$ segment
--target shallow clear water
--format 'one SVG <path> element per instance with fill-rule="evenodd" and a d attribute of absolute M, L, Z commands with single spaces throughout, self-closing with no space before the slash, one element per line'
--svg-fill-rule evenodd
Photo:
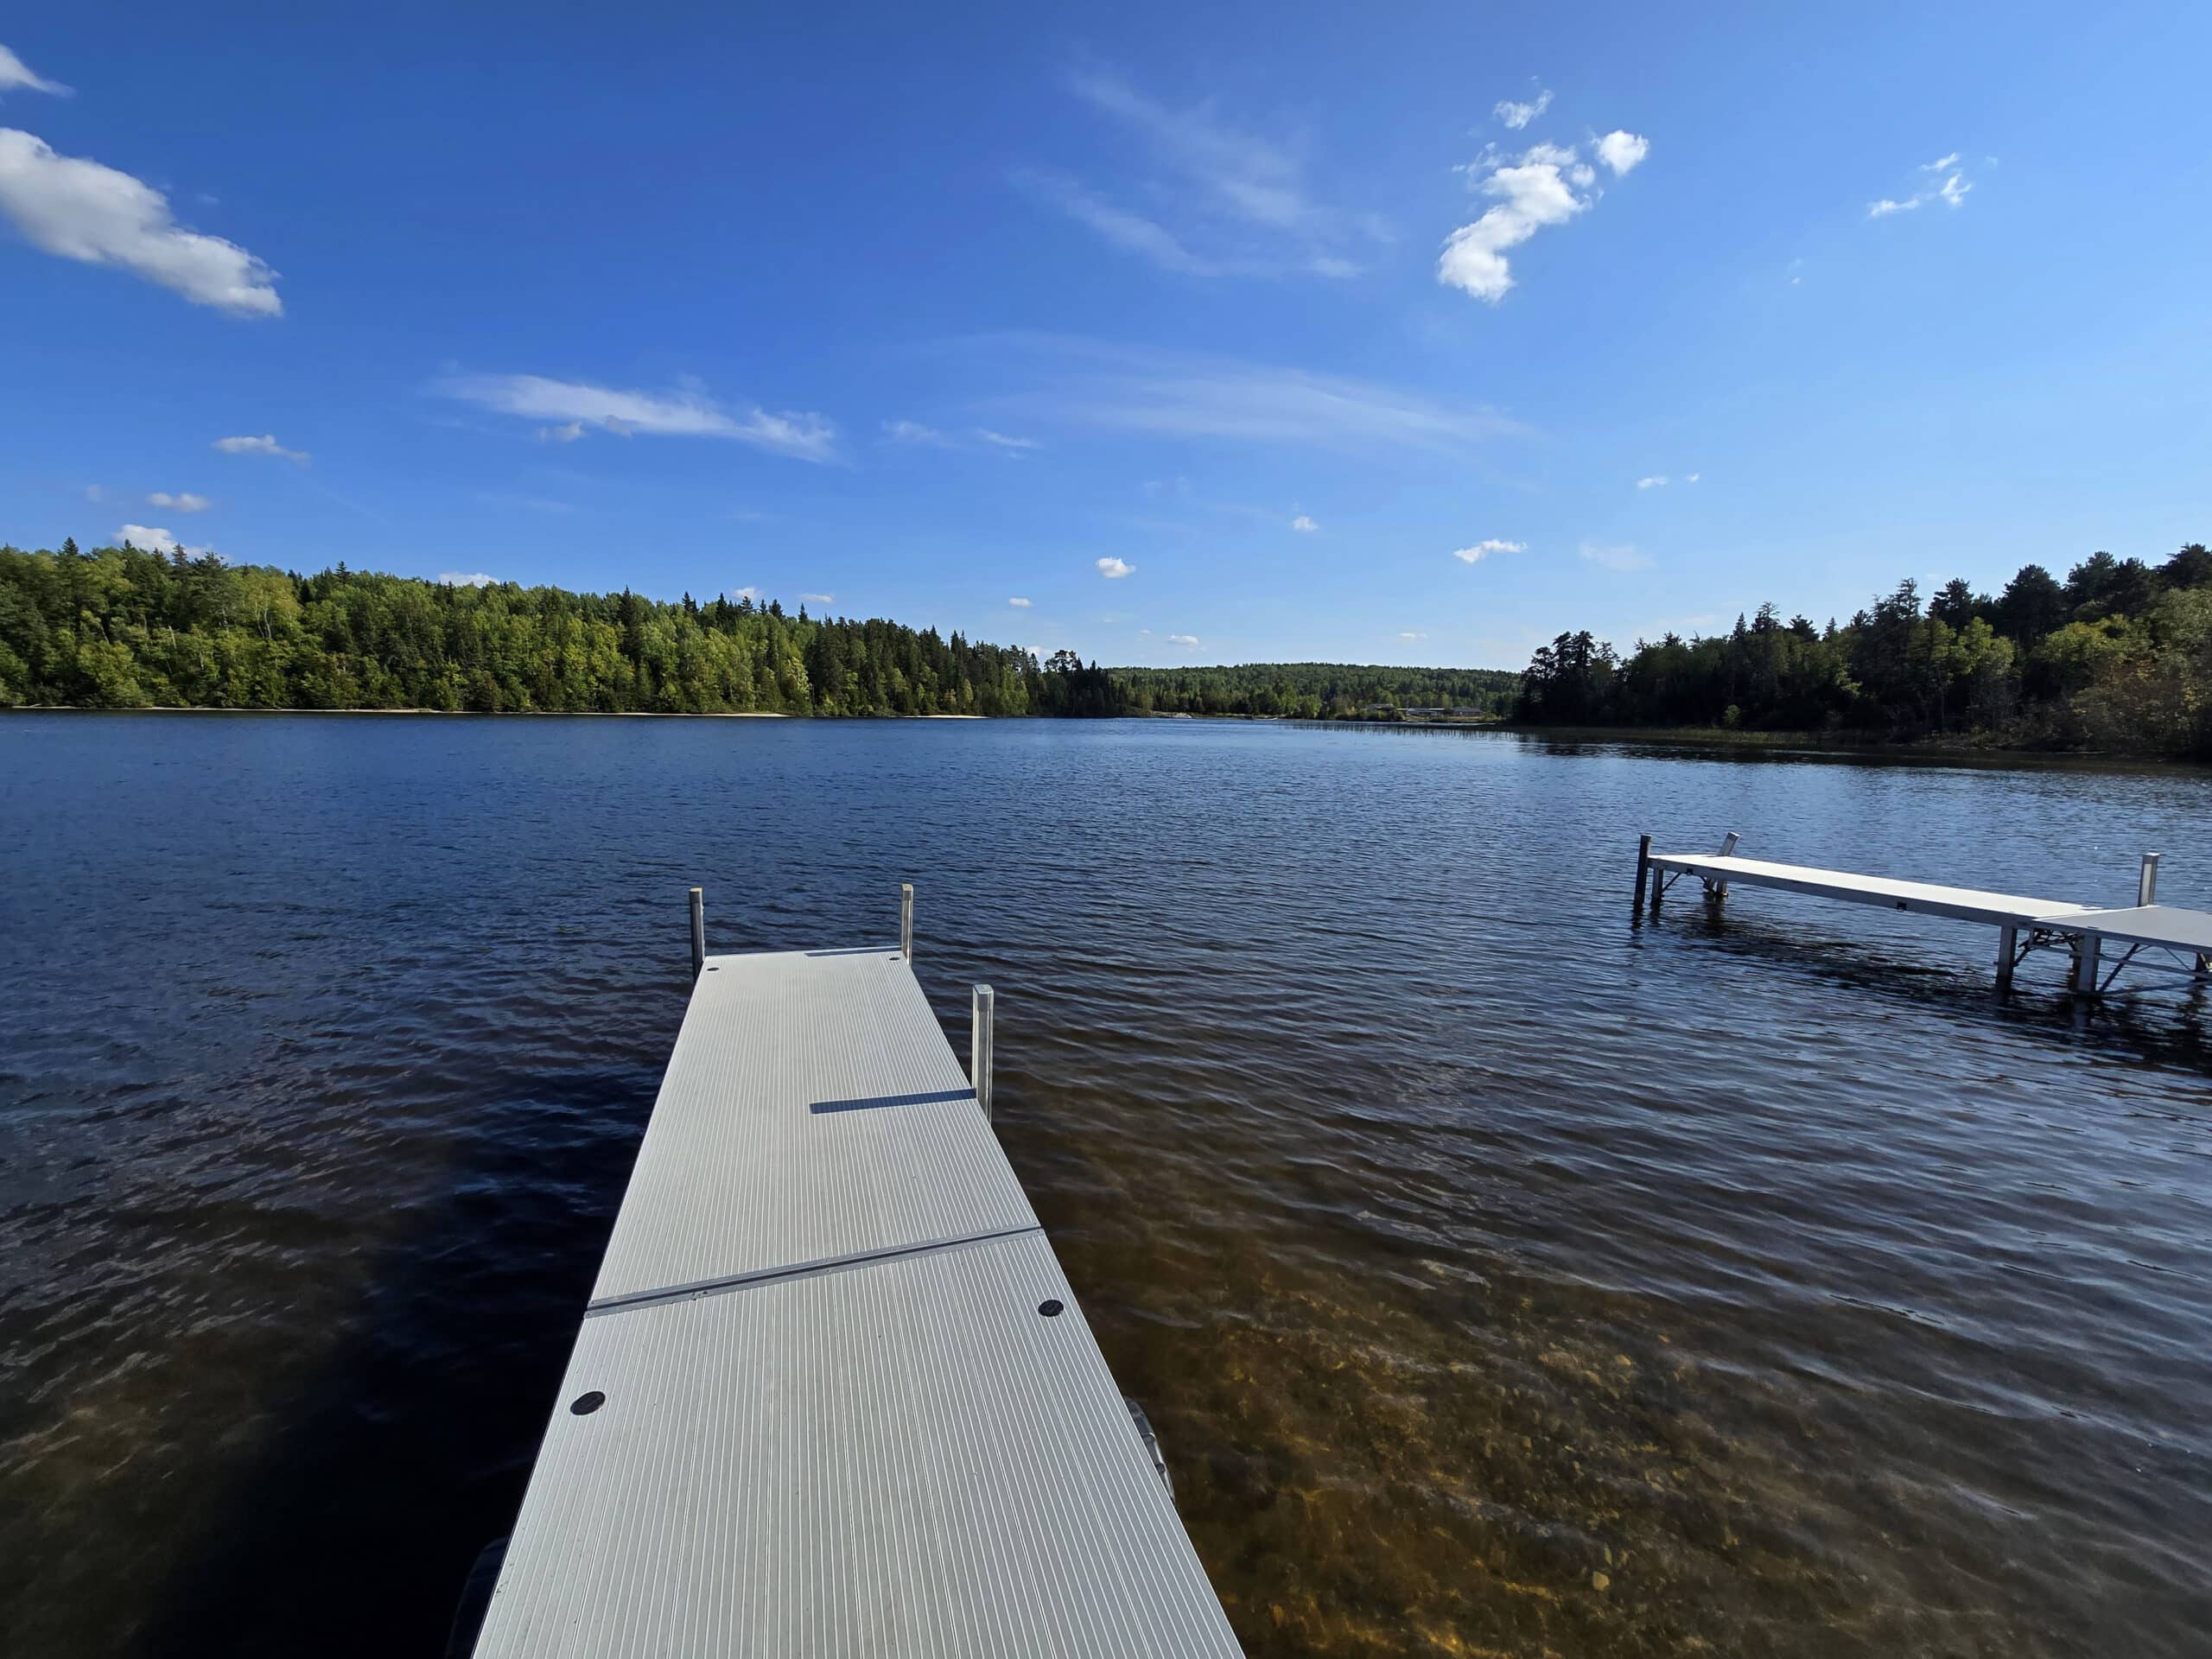
<path fill-rule="evenodd" d="M 1639 925 L 1627 902 L 1637 831 L 1701 848 L 1736 828 L 1749 854 L 2104 903 L 2130 899 L 2139 849 L 2166 853 L 2161 898 L 2212 908 L 2212 817 L 2202 773 L 1964 769 L 1243 724 L 10 716 L 0 730 L 0 1625 L 22 1653 L 434 1653 L 474 1551 L 508 1526 L 686 995 L 685 886 L 702 883 L 715 950 L 866 943 L 893 934 L 898 880 L 918 883 L 918 969 L 957 1039 L 972 980 L 998 987 L 998 1128 L 1118 1375 L 1160 1430 L 1185 1518 L 1253 1653 L 2184 1654 L 2212 1622 L 2212 1009 L 2176 994 L 2090 1012 L 2057 996 L 2058 962 L 2035 958 L 2010 1000 L 1990 988 L 1987 931 L 1743 891 L 1718 925 L 1689 900 Z"/>

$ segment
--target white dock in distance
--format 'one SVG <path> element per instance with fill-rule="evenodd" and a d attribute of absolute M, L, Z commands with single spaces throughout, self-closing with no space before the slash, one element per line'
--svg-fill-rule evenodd
<path fill-rule="evenodd" d="M 1638 846 L 1635 905 L 1657 912 L 1667 892 L 1686 876 L 1699 880 L 1709 906 L 1719 906 L 1733 886 L 1769 887 L 1825 899 L 1994 926 L 1999 932 L 1995 970 L 1999 985 L 2010 985 L 2017 965 L 2036 949 L 2063 950 L 2070 957 L 2069 985 L 2077 995 L 2097 995 L 2108 992 L 2123 968 L 2174 975 L 2200 987 L 2212 977 L 2212 913 L 2154 904 L 2160 854 L 2142 855 L 2134 906 L 2108 909 L 2064 901 L 1745 858 L 1734 855 L 1740 836 L 1731 832 L 1717 854 L 1655 853 L 1646 835 Z M 2125 947 L 2108 969 L 2102 967 L 2107 946 Z"/>
<path fill-rule="evenodd" d="M 902 946 L 704 958 L 474 1651 L 480 1659 L 671 1655 L 855 1656 L 1232 1656 L 1241 1651 L 1154 1461 L 977 1097 L 988 1077 L 990 996 L 976 997 L 977 1077 L 964 1077 L 911 966 L 911 890 L 902 906 Z"/>

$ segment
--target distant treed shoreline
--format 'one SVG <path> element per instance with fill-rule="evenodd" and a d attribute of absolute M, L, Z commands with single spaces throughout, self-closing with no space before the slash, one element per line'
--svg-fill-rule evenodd
<path fill-rule="evenodd" d="M 1884 741 L 1963 736 L 2017 747 L 2106 750 L 2212 759 L 2212 550 L 2191 543 L 2158 567 L 2100 551 L 2071 569 L 2063 584 L 2040 565 L 2025 565 L 1998 595 L 1976 594 L 1964 580 L 1953 580 L 1924 605 L 1910 579 L 1845 623 L 1817 626 L 1802 615 L 1785 622 L 1770 604 L 1726 633 L 1685 640 L 1671 632 L 1623 658 L 1587 631 L 1562 634 L 1534 654 L 1513 711 L 1517 721 L 1541 726 L 1698 728 L 1857 734 Z"/>
<path fill-rule="evenodd" d="M 819 619 L 745 599 L 664 603 L 631 594 L 595 595 L 511 584 L 460 586 L 336 569 L 314 576 L 125 546 L 81 551 L 70 541 L 56 552 L 0 549 L 0 703 L 104 708 L 707 714 L 1019 715 L 1108 712 L 1107 676 L 1067 658 L 1042 667 L 1027 652 L 874 620 Z"/>
<path fill-rule="evenodd" d="M 881 620 L 813 617 L 747 599 L 668 601 L 508 584 L 461 586 L 338 569 L 311 575 L 123 545 L 81 551 L 67 541 L 56 552 L 0 547 L 0 707 L 727 715 L 1053 716 L 1180 714 L 1335 720 L 1511 718 L 1529 725 L 1824 733 L 1878 741 L 1943 738 L 2050 749 L 2094 749 L 2212 758 L 2212 552 L 2193 543 L 2158 566 L 2098 552 L 2059 581 L 2031 563 L 1993 598 L 1954 580 L 1924 605 L 1910 580 L 1841 626 L 1759 609 L 1724 635 L 1640 642 L 1625 658 L 1586 631 L 1560 635 L 1522 671 L 1300 663 L 1183 668 L 1098 668 L 1065 651 L 1041 663 L 1028 652 Z"/>

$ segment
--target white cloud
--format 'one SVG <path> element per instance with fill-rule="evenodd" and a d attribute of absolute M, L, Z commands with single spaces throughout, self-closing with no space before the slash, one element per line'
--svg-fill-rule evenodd
<path fill-rule="evenodd" d="M 1102 575 L 1110 580 L 1127 577 L 1134 572 L 1135 567 L 1118 557 L 1100 557 L 1096 562 L 1096 567 Z"/>
<path fill-rule="evenodd" d="M 1494 106 L 1493 116 L 1504 126 L 1516 131 L 1525 128 L 1534 120 L 1544 113 L 1553 102 L 1554 93 L 1548 89 L 1542 89 L 1532 101 L 1500 101 Z"/>
<path fill-rule="evenodd" d="M 825 606 L 835 604 L 835 594 L 826 593 L 803 593 L 799 596 L 803 602 Z"/>
<path fill-rule="evenodd" d="M 1488 538 L 1473 545 L 1454 550 L 1453 557 L 1471 564 L 1495 555 L 1519 553 L 1526 550 L 1526 543 L 1498 538 Z"/>
<path fill-rule="evenodd" d="M 175 291 L 190 301 L 242 316 L 278 316 L 283 308 L 274 286 L 276 274 L 256 257 L 226 239 L 186 230 L 174 222 L 166 196 L 140 180 L 89 160 L 60 156 L 41 139 L 18 130 L 0 129 L 0 209 L 33 245 L 56 256 L 90 264 L 118 266 Z"/>
<path fill-rule="evenodd" d="M 244 435 L 219 438 L 211 447 L 222 453 L 234 454 L 261 454 L 286 459 L 302 464 L 308 463 L 310 458 L 308 453 L 288 448 L 281 445 L 270 434 L 258 436 Z"/>
<path fill-rule="evenodd" d="M 208 498 L 188 492 L 173 493 L 166 492 L 153 492 L 147 496 L 148 504 L 152 506 L 188 513 L 194 513 L 207 510 L 213 505 Z"/>
<path fill-rule="evenodd" d="M 1201 643 L 1197 636 L 1182 633 L 1171 633 L 1166 637 L 1170 643 L 1187 649 L 1196 648 Z"/>
<path fill-rule="evenodd" d="M 1649 147 L 1648 138 L 1617 129 L 1597 140 L 1594 148 L 1596 157 L 1617 176 L 1624 175 L 1647 157 Z"/>
<path fill-rule="evenodd" d="M 1642 477 L 1636 480 L 1635 487 L 1640 491 L 1664 487 L 1669 483 L 1669 476 L 1664 475 L 1651 475 Z"/>
<path fill-rule="evenodd" d="M 564 424 L 540 427 L 536 433 L 537 441 L 563 443 L 577 442 L 585 435 L 581 420 L 571 420 Z"/>
<path fill-rule="evenodd" d="M 940 448 L 950 447 L 950 442 L 941 431 L 918 422 L 902 419 L 883 423 L 884 438 L 889 442 Z"/>
<path fill-rule="evenodd" d="M 432 383 L 435 393 L 528 419 L 598 426 L 620 435 L 635 435 L 714 437 L 737 442 L 818 464 L 837 460 L 836 427 L 825 416 L 804 411 L 771 412 L 756 405 L 733 414 L 692 386 L 657 393 L 565 382 L 532 374 L 455 374 Z"/>
<path fill-rule="evenodd" d="M 1398 633 L 1397 637 L 1400 640 L 1411 642 L 1423 640 L 1427 637 L 1426 632 L 1418 631 L 1404 631 Z"/>
<path fill-rule="evenodd" d="M 1526 431 L 1520 424 L 1483 406 L 1441 401 L 1376 384 L 1201 354 L 1124 347 L 1068 337 L 1011 335 L 968 342 L 971 350 L 999 344 L 1050 365 L 1052 378 L 1043 388 L 999 398 L 998 406 L 1039 423 L 1069 422 L 1180 439 L 1200 438 L 1356 449 L 1393 447 L 1440 453 L 1457 452 L 1489 438 Z"/>
<path fill-rule="evenodd" d="M 0 93 L 21 90 L 34 91 L 56 96 L 68 96 L 72 89 L 66 86 L 43 78 L 35 73 L 12 50 L 0 44 Z"/>
<path fill-rule="evenodd" d="M 1630 544 L 1604 544 L 1586 541 L 1580 544 L 1580 554 L 1584 560 L 1608 569 L 1623 572 L 1648 569 L 1651 561 Z"/>
<path fill-rule="evenodd" d="M 1027 609 L 1032 607 L 1033 602 L 1028 597 L 1010 597 L 1007 602 L 1012 607 Z"/>
<path fill-rule="evenodd" d="M 1506 255 L 1544 228 L 1564 224 L 1596 203 L 1595 172 L 1580 159 L 1577 147 L 1536 143 L 1517 156 L 1503 155 L 1492 145 L 1464 168 L 1474 190 L 1495 201 L 1474 222 L 1459 227 L 1447 238 L 1437 264 L 1437 280 L 1490 303 L 1497 303 L 1516 283 Z M 1597 142 L 1598 156 L 1618 175 L 1636 164 L 1649 149 L 1646 141 L 1617 131 Z"/>
<path fill-rule="evenodd" d="M 495 584 L 497 579 L 487 573 L 442 572 L 437 578 L 439 584 L 456 587 L 466 586 L 479 588 Z"/>
<path fill-rule="evenodd" d="M 759 603 L 762 596 L 761 590 L 756 587 L 748 585 L 744 587 L 728 590 L 725 596 L 730 601 Z"/>
<path fill-rule="evenodd" d="M 1309 533 L 1317 532 L 1319 529 L 1318 523 L 1308 515 L 1300 514 L 1294 518 L 1288 527 L 1294 531 Z"/>
<path fill-rule="evenodd" d="M 1974 187 L 1961 168 L 1960 154 L 1954 152 L 1922 165 L 1916 170 L 1929 176 L 1910 194 L 1903 199 L 1884 198 L 1868 204 L 1867 218 L 1876 219 L 1916 210 L 1932 201 L 1940 200 L 1955 209 L 1961 206 L 1967 194 Z"/>
<path fill-rule="evenodd" d="M 1700 475 L 1697 473 L 1691 473 L 1685 475 L 1685 481 L 1691 484 L 1699 483 Z"/>
<path fill-rule="evenodd" d="M 181 545 L 170 531 L 165 528 L 124 523 L 114 533 L 118 545 L 127 543 L 141 550 L 171 554 L 181 551 L 188 556 L 204 556 L 213 550 L 207 547 Z"/>
<path fill-rule="evenodd" d="M 1035 451 L 1042 447 L 1039 442 L 1029 438 L 1006 435 L 988 429 L 977 428 L 976 436 L 985 443 L 1012 452 Z"/>

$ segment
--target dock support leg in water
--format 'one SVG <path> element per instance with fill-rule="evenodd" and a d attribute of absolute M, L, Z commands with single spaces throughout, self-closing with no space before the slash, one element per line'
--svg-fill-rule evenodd
<path fill-rule="evenodd" d="M 702 888 L 695 887 L 689 890 L 691 967 L 695 982 L 702 971 L 705 950 L 703 921 L 703 896 Z"/>
<path fill-rule="evenodd" d="M 2138 907 L 2151 906 L 2155 901 L 2158 867 L 2163 855 L 2157 853 L 2145 853 L 2141 857 L 2137 901 Z"/>
<path fill-rule="evenodd" d="M 1651 838 L 1648 833 L 1640 837 L 1637 861 L 1634 898 L 1634 910 L 1639 913 L 1643 911 L 1649 874 L 1649 851 Z"/>
<path fill-rule="evenodd" d="M 2100 942 L 2094 935 L 2080 935 L 2075 940 L 2075 963 L 2074 988 L 2077 995 L 2097 995 L 2100 957 Z"/>
<path fill-rule="evenodd" d="M 1996 983 L 2000 989 L 2009 988 L 2012 984 L 2016 957 L 2017 927 L 2007 925 L 1999 929 L 1999 946 L 1996 964 Z"/>
<path fill-rule="evenodd" d="M 977 984 L 972 988 L 970 1065 L 971 1082 L 987 1121 L 993 1118 L 992 1095 L 995 990 L 988 984 Z"/>
<path fill-rule="evenodd" d="M 911 962 L 912 955 L 913 887 L 912 883 L 902 883 L 900 906 L 900 953 L 902 959 Z"/>

